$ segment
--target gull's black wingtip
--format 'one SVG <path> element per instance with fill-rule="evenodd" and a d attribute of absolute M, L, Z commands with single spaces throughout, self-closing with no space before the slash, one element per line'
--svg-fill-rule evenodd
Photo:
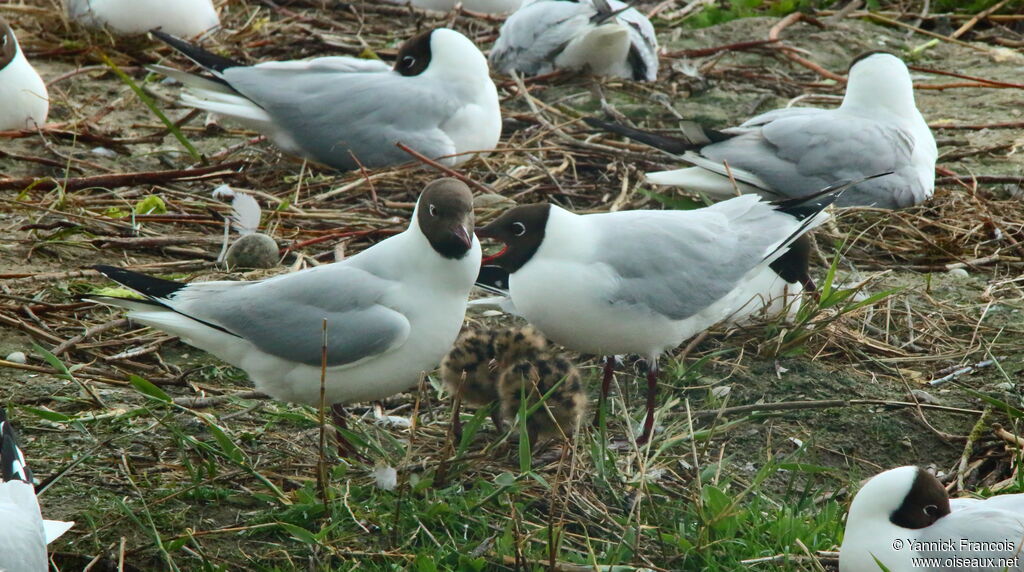
<path fill-rule="evenodd" d="M 0 478 L 4 482 L 19 480 L 32 484 L 32 474 L 18 445 L 17 433 L 11 423 L 6 417 L 6 411 L 0 406 Z"/>
<path fill-rule="evenodd" d="M 149 33 L 183 54 L 197 64 L 208 70 L 216 72 L 222 72 L 229 68 L 242 66 L 243 64 L 234 60 L 213 53 L 189 43 L 182 39 L 167 33 L 163 32 L 158 29 L 152 29 Z"/>
<path fill-rule="evenodd" d="M 696 150 L 708 144 L 726 139 L 729 137 L 692 121 L 681 122 L 679 129 L 680 137 L 664 135 L 638 129 L 592 117 L 583 117 L 584 122 L 591 127 L 614 133 L 672 154 L 679 155 L 687 151 Z"/>
<path fill-rule="evenodd" d="M 108 278 L 147 297 L 155 299 L 164 299 L 188 285 L 187 284 L 166 280 L 108 265 L 94 265 L 93 268 Z"/>
<path fill-rule="evenodd" d="M 779 211 L 789 214 L 800 220 L 805 219 L 816 214 L 835 202 L 847 189 L 869 180 L 890 175 L 894 171 L 889 171 L 855 179 L 838 181 L 819 191 L 807 196 L 784 200 L 773 203 Z"/>

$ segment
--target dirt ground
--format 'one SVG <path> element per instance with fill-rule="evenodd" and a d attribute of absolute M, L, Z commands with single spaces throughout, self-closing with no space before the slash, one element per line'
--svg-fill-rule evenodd
<path fill-rule="evenodd" d="M 222 531 L 249 524 L 250 499 L 202 497 L 214 488 L 197 487 L 174 498 L 146 494 L 182 477 L 180 425 L 212 440 L 208 427 L 173 410 L 151 413 L 145 397 L 127 382 L 130 375 L 142 376 L 174 397 L 219 395 L 249 388 L 244 375 L 163 334 L 117 323 L 67 345 L 67 340 L 121 319 L 118 312 L 80 300 L 80 296 L 109 285 L 88 266 L 114 263 L 177 279 L 245 278 L 267 273 L 226 273 L 215 264 L 228 205 L 209 194 L 222 182 L 254 193 L 263 205 L 266 230 L 289 249 L 282 268 L 333 261 L 337 250 L 353 253 L 405 227 L 418 190 L 438 173 L 415 165 L 364 173 L 336 173 L 300 163 L 231 125 L 213 125 L 175 103 L 179 88 L 143 71 L 141 63 L 188 66 L 182 58 L 143 38 L 119 41 L 65 22 L 49 0 L 0 4 L 51 91 L 50 125 L 40 133 L 0 133 L 0 359 L 17 350 L 30 355 L 26 366 L 0 360 L 0 402 L 16 413 L 29 459 L 41 478 L 69 468 L 41 498 L 47 517 L 77 520 L 76 528 L 55 545 L 67 566 L 94 556 L 147 569 L 160 562 L 152 531 L 175 537 L 183 531 Z M 992 41 L 984 27 L 961 43 L 939 42 L 919 50 L 930 38 L 859 18 L 813 24 L 798 21 L 781 32 L 782 41 L 826 69 L 843 74 L 851 57 L 867 49 L 893 49 L 915 66 L 1008 83 L 1015 89 L 915 70 L 918 105 L 937 135 L 942 172 L 933 200 L 899 213 L 849 208 L 815 235 L 819 284 L 833 258 L 838 258 L 837 283 L 862 284 L 861 296 L 897 289 L 879 302 L 841 314 L 825 309 L 801 333 L 780 323 L 734 332 L 715 331 L 688 358 L 708 360 L 683 375 L 678 363 L 663 380 L 661 464 L 672 465 L 717 457 L 736 479 L 750 478 L 765 460 L 804 451 L 801 461 L 835 469 L 834 489 L 893 465 L 931 465 L 968 490 L 1005 482 L 1016 474 L 1015 452 L 988 429 L 996 421 L 1016 432 L 1016 419 L 978 398 L 977 391 L 1021 408 L 1024 395 L 1024 192 L 1014 178 L 1024 174 L 1023 53 Z M 458 168 L 490 189 L 479 193 L 480 221 L 514 202 L 549 200 L 580 210 L 660 208 L 644 191 L 673 194 L 643 183 L 641 173 L 676 165 L 671 158 L 590 130 L 578 118 L 613 109 L 643 127 L 671 129 L 679 116 L 725 126 L 807 95 L 798 104 L 834 106 L 843 88 L 765 46 L 698 56 L 663 57 L 659 82 L 649 85 L 570 74 L 528 83 L 528 98 L 507 78 L 497 78 L 506 125 L 499 151 Z M 488 47 L 501 22 L 465 14 L 429 15 L 398 7 L 361 4 L 315 11 L 316 2 L 230 1 L 222 7 L 225 26 L 207 45 L 245 62 L 374 51 L 385 59 L 418 28 L 449 24 Z M 287 404 L 234 399 L 208 409 L 281 488 L 289 491 L 311 481 L 316 440 L 309 412 Z M 656 22 L 665 53 L 676 53 L 767 38 L 778 18 L 747 18 L 696 30 L 666 19 Z M 274 537 L 213 535 L 203 545 L 211 558 L 231 568 L 252 565 L 254 553 L 274 567 L 298 565 Z M 99 57 L 102 52 L 133 78 L 170 117 L 205 159 L 197 162 Z M 713 434 L 697 448 L 667 441 L 692 422 L 685 412 L 755 404 L 789 403 L 755 412 L 697 418 Z M 447 431 L 449 398 L 429 389 L 421 452 L 432 460 Z M 619 386 L 634 417 L 642 407 L 640 387 L 627 379 L 637 364 L 627 360 Z M 380 429 L 371 406 L 356 407 L 364 430 L 404 439 L 404 428 Z M 84 184 L 83 177 L 143 172 L 150 182 Z M 410 393 L 386 401 L 387 414 L 410 416 L 418 396 Z M 56 353 L 77 381 L 57 376 L 33 344 Z M 128 215 L 148 196 L 162 197 L 166 213 Z M 969 365 L 977 368 L 933 388 L 926 383 Z M 154 522 L 138 516 L 158 504 L 169 511 Z M 57 181 L 57 185 L 9 182 L 26 178 Z M 584 356 L 589 376 L 597 375 L 594 359 Z M 496 460 L 485 470 L 504 470 L 507 460 Z M 205 168 L 197 177 L 173 172 Z"/>

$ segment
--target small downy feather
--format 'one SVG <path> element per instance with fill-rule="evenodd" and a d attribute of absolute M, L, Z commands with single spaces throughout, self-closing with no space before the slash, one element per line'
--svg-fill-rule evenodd
<path fill-rule="evenodd" d="M 259 227 L 261 216 L 261 208 L 258 203 L 251 195 L 241 192 L 235 191 L 232 203 L 232 209 L 231 219 L 233 228 L 242 236 L 255 233 Z"/>

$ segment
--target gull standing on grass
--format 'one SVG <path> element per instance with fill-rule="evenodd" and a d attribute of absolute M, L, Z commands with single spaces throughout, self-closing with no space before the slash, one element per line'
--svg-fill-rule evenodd
<path fill-rule="evenodd" d="M 144 299 L 97 297 L 98 302 L 129 309 L 128 318 L 171 334 L 246 371 L 258 390 L 280 400 L 316 405 L 320 402 L 322 320 L 327 320 L 326 404 L 335 404 L 382 399 L 412 387 L 422 372 L 433 370 L 454 343 L 463 322 L 468 296 L 480 265 L 482 251 L 473 231 L 472 195 L 466 184 L 454 179 L 439 179 L 426 186 L 416 205 L 408 229 L 342 261 L 258 281 L 178 283 L 107 266 L 96 267 L 109 278 L 143 295 Z"/>
<path fill-rule="evenodd" d="M 34 129 L 46 123 L 49 107 L 48 93 L 45 84 L 38 73 L 28 61 L 20 47 L 13 30 L 7 21 L 0 17 L 0 130 L 11 130 Z"/>
<path fill-rule="evenodd" d="M 807 198 L 771 204 L 754 195 L 741 196 L 705 208 L 688 211 L 640 210 L 578 215 L 548 203 L 515 207 L 478 231 L 478 236 L 499 240 L 507 246 L 486 261 L 510 272 L 508 289 L 516 310 L 550 339 L 576 352 L 608 356 L 637 353 L 648 361 L 647 415 L 639 442 L 647 442 L 653 429 L 659 356 L 724 319 L 751 300 L 761 286 L 754 278 L 785 253 L 796 239 L 828 218 L 823 210 L 853 183 L 840 183 Z M 604 401 L 611 379 L 613 358 L 607 359 L 601 397 Z"/>
<path fill-rule="evenodd" d="M 681 137 L 668 137 L 590 118 L 586 122 L 675 154 L 695 167 L 646 174 L 649 183 L 678 186 L 706 194 L 717 201 L 735 195 L 737 184 L 741 193 L 756 193 L 772 200 L 807 196 L 836 180 L 855 179 L 882 172 L 893 172 L 888 176 L 868 181 L 838 198 L 836 206 L 871 206 L 890 209 L 911 207 L 933 196 L 937 147 L 932 133 L 916 106 L 910 74 L 902 59 L 885 52 L 869 52 L 852 61 L 843 102 L 837 109 L 782 108 L 759 115 L 736 127 L 715 131 L 691 122 L 683 124 Z"/>
<path fill-rule="evenodd" d="M 114 32 L 127 35 L 142 34 L 154 29 L 178 36 L 193 37 L 219 26 L 219 17 L 211 0 L 68 0 L 68 17 L 90 27 L 106 27 Z"/>
<path fill-rule="evenodd" d="M 944 487 L 935 476 L 916 466 L 905 466 L 883 472 L 870 479 L 855 496 L 852 502 L 840 551 L 839 564 L 841 572 L 861 572 L 886 569 L 892 572 L 939 572 L 953 570 L 993 571 L 1024 571 L 1024 555 L 1020 552 L 1024 538 L 1024 494 L 1001 495 L 980 501 L 969 499 L 949 499 Z"/>
<path fill-rule="evenodd" d="M 557 69 L 588 70 L 595 74 L 642 81 L 655 81 L 658 70 L 657 41 L 653 25 L 643 14 L 620 0 L 527 0 L 501 27 L 499 37 L 490 53 L 490 61 L 496 70 L 508 75 L 513 71 L 530 76 L 550 73 Z"/>
<path fill-rule="evenodd" d="M 502 128 L 497 90 L 490 76 L 486 58 L 470 40 L 453 29 L 439 28 L 419 34 L 402 45 L 393 68 L 381 61 L 347 57 L 326 57 L 303 61 L 269 62 L 248 66 L 206 51 L 158 31 L 155 35 L 210 72 L 208 78 L 161 66 L 151 66 L 152 70 L 180 81 L 187 88 L 181 99 L 185 105 L 210 111 L 268 136 L 281 149 L 318 163 L 339 169 L 373 168 L 409 163 L 413 157 L 395 145 L 399 143 L 446 165 L 456 165 L 471 158 L 470 151 L 487 151 L 496 147 Z"/>
<path fill-rule="evenodd" d="M 73 526 L 74 522 L 50 521 L 42 518 L 32 479 L 32 474 L 18 445 L 16 433 L 4 410 L 0 407 L 0 494 L 0 570 L 7 572 L 46 572 L 49 568 L 46 546 Z"/>

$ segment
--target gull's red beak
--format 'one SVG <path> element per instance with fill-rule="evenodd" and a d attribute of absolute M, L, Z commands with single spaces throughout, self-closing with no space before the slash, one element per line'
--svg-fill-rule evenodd
<path fill-rule="evenodd" d="M 472 248 L 472 236 L 463 224 L 458 224 L 452 228 L 452 234 L 468 249 Z"/>
<path fill-rule="evenodd" d="M 497 253 L 483 258 L 481 264 L 488 264 L 493 262 L 501 257 L 505 254 L 508 249 L 508 245 L 504 245 L 502 249 Z"/>

